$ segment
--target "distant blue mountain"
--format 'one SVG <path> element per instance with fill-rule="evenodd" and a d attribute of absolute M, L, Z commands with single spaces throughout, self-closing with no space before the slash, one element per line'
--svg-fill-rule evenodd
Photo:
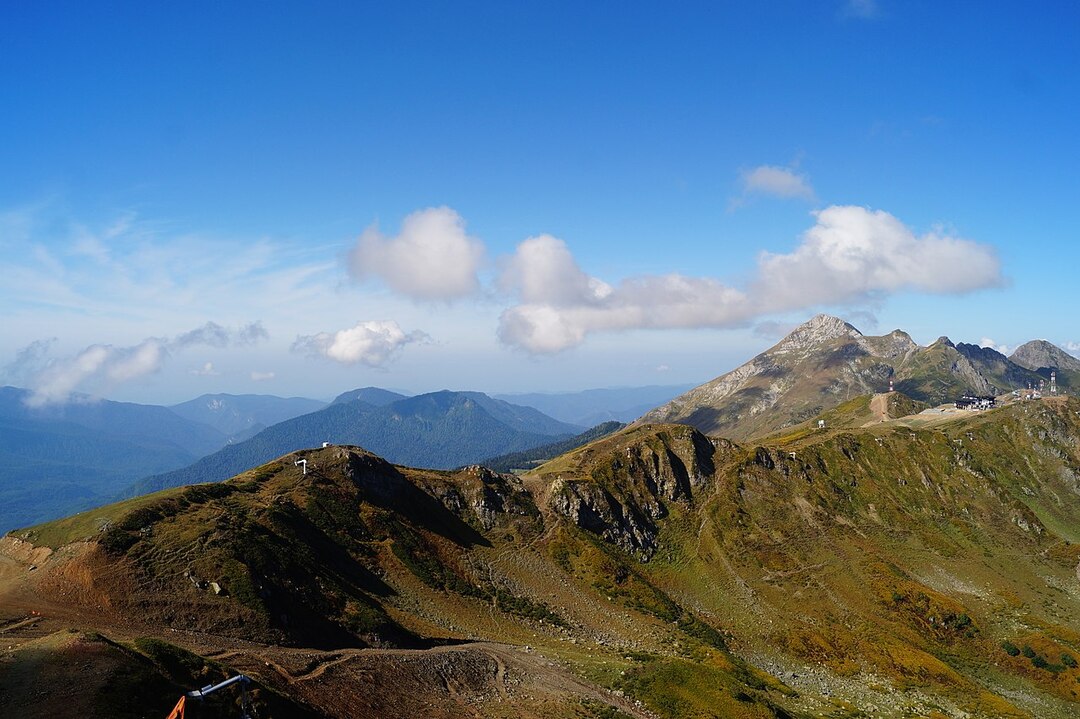
<path fill-rule="evenodd" d="M 506 401 L 535 408 L 553 418 L 583 427 L 591 427 L 607 421 L 631 422 L 648 411 L 691 389 L 693 385 L 681 385 L 594 389 L 576 392 L 549 393 L 499 394 L 492 397 Z"/>
<path fill-rule="evenodd" d="M 192 400 L 169 407 L 172 411 L 183 418 L 210 426 L 222 433 L 232 441 L 239 441 L 250 437 L 269 426 L 291 418 L 318 410 L 326 406 L 326 402 L 299 397 L 285 398 L 269 395 L 255 395 L 207 394 Z"/>
<path fill-rule="evenodd" d="M 352 390 L 341 394 L 333 400 L 332 404 L 338 404 L 360 400 L 376 406 L 384 406 L 399 400 L 406 399 L 407 395 L 376 387 L 366 387 L 360 389 Z"/>
<path fill-rule="evenodd" d="M 535 447 L 578 434 L 581 428 L 551 418 L 535 409 L 511 404 L 477 392 L 442 391 L 402 398 L 381 406 L 359 399 L 337 401 L 318 411 L 287 420 L 264 430 L 248 440 L 227 446 L 183 469 L 145 478 L 132 487 L 131 494 L 140 494 L 174 486 L 223 480 L 294 450 L 319 446 L 323 442 L 358 445 L 395 463 L 416 467 L 447 469 L 478 462 L 486 458 Z"/>
<path fill-rule="evenodd" d="M 165 407 L 79 398 L 65 404 L 32 409 L 25 404 L 31 392 L 13 386 L 0 388 L 0 532 L 52 519 L 105 502 L 141 476 L 182 467 L 226 444 L 226 435 L 208 426 L 180 417 Z"/>

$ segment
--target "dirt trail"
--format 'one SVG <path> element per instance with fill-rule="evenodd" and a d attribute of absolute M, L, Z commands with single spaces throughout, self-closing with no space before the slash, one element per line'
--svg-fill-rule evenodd
<path fill-rule="evenodd" d="M 579 678 L 555 661 L 532 649 L 490 642 L 473 642 L 418 650 L 396 649 L 340 649 L 324 652 L 306 649 L 263 646 L 202 653 L 286 691 L 291 695 L 299 695 L 331 716 L 367 717 L 446 716 L 500 716 L 545 717 L 553 703 L 572 706 L 585 699 L 609 705 L 635 719 L 656 719 L 652 714 L 627 699 Z"/>
<path fill-rule="evenodd" d="M 889 419 L 888 412 L 888 394 L 883 393 L 873 395 L 870 404 L 870 410 L 874 419 L 865 426 L 869 426 L 875 423 L 885 422 Z"/>

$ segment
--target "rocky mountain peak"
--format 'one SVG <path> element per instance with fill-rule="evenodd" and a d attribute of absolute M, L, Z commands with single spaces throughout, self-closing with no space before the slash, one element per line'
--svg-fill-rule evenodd
<path fill-rule="evenodd" d="M 1052 368 L 1076 371 L 1080 371 L 1080 359 L 1075 358 L 1059 347 L 1045 340 L 1033 340 L 1022 345 L 1013 352 L 1009 359 L 1016 364 L 1027 369 L 1034 370 L 1045 368 Z"/>
<path fill-rule="evenodd" d="M 818 314 L 792 331 L 777 345 L 776 350 L 782 352 L 807 349 L 821 345 L 843 337 L 857 339 L 863 336 L 861 332 L 853 326 L 840 318 L 825 314 Z"/>

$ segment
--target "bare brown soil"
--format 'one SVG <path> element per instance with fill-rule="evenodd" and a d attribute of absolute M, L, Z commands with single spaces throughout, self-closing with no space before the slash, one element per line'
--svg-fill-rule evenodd
<path fill-rule="evenodd" d="M 654 716 L 631 701 L 580 679 L 559 663 L 530 648 L 487 642 L 475 642 L 417 650 L 364 648 L 327 651 L 260 644 L 202 633 L 155 629 L 153 623 L 119 619 L 94 589 L 111 571 L 86 545 L 75 563 L 62 551 L 38 565 L 25 561 L 29 556 L 0 555 L 0 716 L 36 717 L 94 716 L 94 697 L 109 689 L 107 679 L 122 669 L 123 657 L 92 638 L 98 634 L 122 646 L 141 636 L 153 635 L 254 678 L 329 717 L 361 719 L 488 717 L 541 718 L 573 715 L 584 699 L 613 707 L 636 719 L 650 719 Z M 92 583 L 80 574 L 90 566 L 100 573 Z"/>

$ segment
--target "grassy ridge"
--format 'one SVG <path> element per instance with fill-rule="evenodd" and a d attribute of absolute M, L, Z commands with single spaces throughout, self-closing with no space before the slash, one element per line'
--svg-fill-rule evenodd
<path fill-rule="evenodd" d="M 679 425 L 637 426 L 600 438 L 517 478 L 478 468 L 444 472 L 397 468 L 360 450 L 338 447 L 305 452 L 307 476 L 287 457 L 222 484 L 175 490 L 103 511 L 112 523 L 103 533 L 85 516 L 19 533 L 42 544 L 92 536 L 132 581 L 109 600 L 170 625 L 269 641 L 339 647 L 369 644 L 415 646 L 477 638 L 540 648 L 589 679 L 641 702 L 658 717 L 886 716 L 1072 717 L 1080 697 L 1080 595 L 1076 571 L 1080 559 L 1080 400 L 1032 402 L 920 424 L 909 419 L 861 426 L 871 401 L 863 397 L 836 408 L 826 431 L 796 432 L 744 447 Z M 578 702 L 572 707 L 551 707 L 551 716 L 612 716 L 613 708 Z M 196 585 L 217 581 L 223 594 Z"/>

